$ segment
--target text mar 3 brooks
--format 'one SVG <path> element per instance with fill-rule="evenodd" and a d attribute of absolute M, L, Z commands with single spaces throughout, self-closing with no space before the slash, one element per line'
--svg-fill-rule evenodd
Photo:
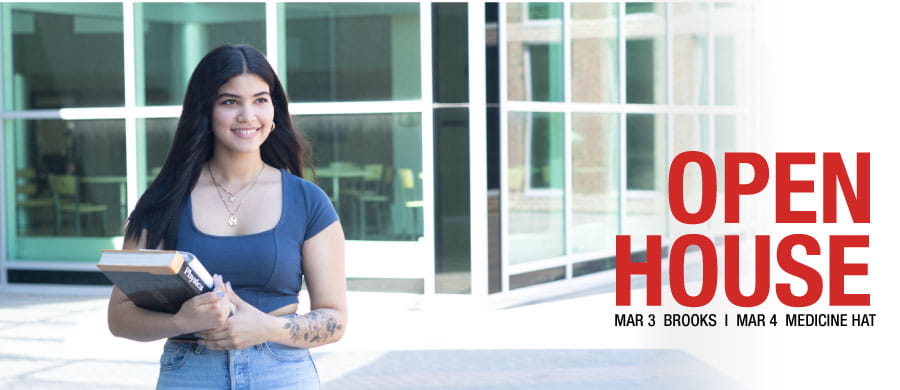
<path fill-rule="evenodd" d="M 714 327 L 718 326 L 735 327 L 874 327 L 877 314 L 869 313 L 801 313 L 777 314 L 751 313 L 694 313 L 690 314 L 680 313 L 616 313 L 614 317 L 614 326 L 619 327 Z"/>

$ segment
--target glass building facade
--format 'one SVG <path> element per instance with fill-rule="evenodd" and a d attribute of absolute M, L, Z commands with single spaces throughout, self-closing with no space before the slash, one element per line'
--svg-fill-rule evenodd
<path fill-rule="evenodd" d="M 484 295 L 579 278 L 614 267 L 615 234 L 674 235 L 723 229 L 721 225 L 682 226 L 669 218 L 666 202 L 666 168 L 673 155 L 685 150 L 701 150 L 721 161 L 722 153 L 740 150 L 750 144 L 750 44 L 748 4 L 728 2 L 522 2 L 492 3 L 376 2 L 338 3 L 277 1 L 168 3 L 129 1 L 96 3 L 0 3 L 0 43 L 2 158 L 0 283 L 103 283 L 94 266 L 101 249 L 121 247 L 124 221 L 145 187 L 157 174 L 171 144 L 189 74 L 206 51 L 225 43 L 248 43 L 266 54 L 287 89 L 295 127 L 312 140 L 318 181 L 340 213 L 347 238 L 347 270 L 350 289 Z M 687 171 L 688 201 L 699 201 L 699 172 Z"/>

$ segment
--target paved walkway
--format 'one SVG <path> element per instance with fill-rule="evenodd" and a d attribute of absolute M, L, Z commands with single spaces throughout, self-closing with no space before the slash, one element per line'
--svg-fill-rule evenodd
<path fill-rule="evenodd" d="M 351 318 L 344 340 L 313 351 L 325 390 L 350 389 L 702 389 L 739 388 L 737 384 L 700 360 L 680 350 L 656 349 L 637 349 L 643 342 L 618 335 L 613 340 L 602 336 L 613 328 L 603 308 L 612 306 L 613 295 L 600 289 L 569 297 L 503 309 L 473 308 L 465 299 L 429 298 L 415 295 L 368 293 L 350 293 Z M 154 387 L 161 342 L 142 343 L 111 337 L 106 326 L 106 288 L 61 289 L 39 295 L 18 290 L 0 291 L 0 389 L 146 389 Z"/>

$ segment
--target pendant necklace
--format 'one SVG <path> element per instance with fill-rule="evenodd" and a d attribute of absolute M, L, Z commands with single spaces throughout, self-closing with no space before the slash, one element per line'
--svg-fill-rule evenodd
<path fill-rule="evenodd" d="M 207 167 L 213 182 L 217 189 L 224 192 L 228 195 L 228 202 L 233 203 L 236 199 L 236 195 L 238 194 L 251 185 L 255 185 L 256 182 L 261 174 L 263 169 L 261 168 L 254 180 L 243 185 L 241 188 L 234 192 L 232 192 L 220 185 L 216 180 L 210 169 L 208 163 Z M 263 163 L 263 167 L 265 166 Z"/>
<path fill-rule="evenodd" d="M 207 169 L 216 188 L 219 196 L 229 215 L 225 222 L 231 227 L 236 226 L 238 221 L 236 215 L 243 203 L 244 199 L 241 199 L 236 208 L 232 211 L 228 203 L 234 203 L 237 194 L 248 188 L 248 195 L 258 181 L 265 167 L 264 163 L 254 180 L 246 184 L 236 191 L 232 192 L 226 189 L 218 183 L 210 168 L 209 164 L 207 164 Z M 225 195 L 225 194 L 229 195 L 227 201 Z"/>

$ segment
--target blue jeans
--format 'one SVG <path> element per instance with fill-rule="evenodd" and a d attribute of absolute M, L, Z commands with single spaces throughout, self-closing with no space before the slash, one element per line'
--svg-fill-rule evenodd
<path fill-rule="evenodd" d="M 260 344 L 241 350 L 211 350 L 200 344 L 168 340 L 165 344 L 163 353 L 160 360 L 160 373 L 157 384 L 158 389 L 319 389 L 319 377 L 313 361 L 307 349 L 297 348 L 270 342 Z"/>

